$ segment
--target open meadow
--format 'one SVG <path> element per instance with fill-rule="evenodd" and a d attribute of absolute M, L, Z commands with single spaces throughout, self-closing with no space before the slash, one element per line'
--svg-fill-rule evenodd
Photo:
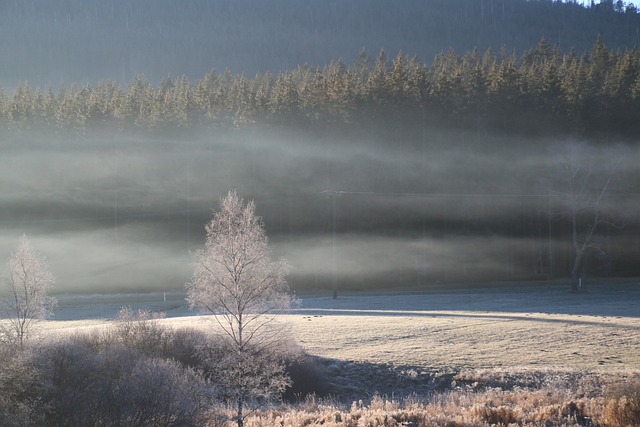
<path fill-rule="evenodd" d="M 330 359 L 442 370 L 477 369 L 564 369 L 605 372 L 640 371 L 640 289 L 634 284 L 593 286 L 584 294 L 570 294 L 564 286 L 552 286 L 422 293 L 345 293 L 335 300 L 323 295 L 307 295 L 302 297 L 298 308 L 280 316 L 283 323 L 291 326 L 296 338 L 310 354 Z M 174 327 L 194 327 L 206 329 L 212 325 L 209 318 L 188 312 L 185 302 L 176 298 L 165 303 L 123 298 L 111 303 L 112 315 L 107 309 L 101 313 L 105 318 L 82 320 L 83 313 L 100 313 L 99 309 L 86 308 L 101 303 L 97 299 L 83 306 L 66 305 L 58 316 L 70 320 L 45 322 L 43 328 L 64 330 L 98 325 L 116 313 L 116 308 L 127 305 L 165 311 L 167 317 L 163 322 Z"/>
<path fill-rule="evenodd" d="M 279 316 L 313 360 L 304 365 L 302 377 L 313 383 L 307 385 L 329 400 L 307 398 L 302 404 L 272 408 L 255 414 L 245 425 L 369 425 L 373 426 L 412 425 L 509 425 L 634 425 L 639 410 L 619 394 L 629 386 L 637 399 L 640 385 L 640 290 L 635 283 L 609 285 L 592 285 L 585 293 L 571 294 L 565 286 L 546 286 L 410 293 L 342 293 L 336 301 L 325 295 L 303 295 L 298 308 Z M 175 296 L 173 301 L 157 303 L 153 309 L 167 308 L 167 317 L 160 322 L 175 329 L 187 327 L 205 330 L 214 326 L 210 318 L 191 314 Z M 47 334 L 86 330 L 107 325 L 107 319 L 46 321 Z"/>

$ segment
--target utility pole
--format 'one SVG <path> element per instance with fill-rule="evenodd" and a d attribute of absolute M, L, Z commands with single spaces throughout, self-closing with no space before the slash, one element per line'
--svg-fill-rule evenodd
<path fill-rule="evenodd" d="M 326 190 L 321 192 L 323 194 L 328 194 L 331 198 L 332 220 L 332 298 L 337 299 L 337 287 L 336 264 L 336 230 L 337 226 L 336 203 L 336 197 L 340 192 L 333 190 Z"/>
<path fill-rule="evenodd" d="M 336 265 L 336 221 L 336 194 L 335 190 L 332 194 L 332 298 L 337 300 L 337 288 Z"/>

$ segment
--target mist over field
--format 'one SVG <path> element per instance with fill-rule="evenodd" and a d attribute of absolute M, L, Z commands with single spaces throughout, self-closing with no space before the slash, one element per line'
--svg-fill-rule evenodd
<path fill-rule="evenodd" d="M 636 105 L 634 96 L 621 97 L 633 87 L 634 55 L 614 53 L 638 44 L 638 12 L 633 4 L 554 2 L 487 0 L 410 1 L 398 8 L 383 1 L 182 1 L 73 1 L 13 0 L 0 3 L 0 54 L 7 59 L 0 72 L 0 144 L 0 259 L 6 259 L 23 232 L 46 257 L 56 278 L 55 292 L 110 292 L 182 289 L 191 272 L 191 253 L 204 245 L 204 225 L 229 189 L 256 202 L 258 215 L 262 215 L 275 257 L 284 256 L 291 265 L 290 284 L 293 289 L 327 289 L 335 279 L 341 289 L 414 288 L 515 280 L 565 280 L 574 256 L 566 204 L 568 192 L 558 143 L 586 143 L 593 155 L 587 194 L 596 195 L 612 170 L 616 170 L 599 209 L 610 221 L 600 227 L 594 239 L 599 249 L 586 254 L 585 277 L 637 276 L 640 252 L 637 144 L 633 136 L 634 115 L 615 112 L 615 106 Z M 594 87 L 607 86 L 600 95 L 561 79 L 565 75 L 580 76 L 592 50 L 627 68 L 610 73 L 613 84 L 603 85 L 608 66 L 593 67 Z M 520 102 L 522 87 L 494 78 L 516 63 L 516 51 L 523 54 L 518 77 L 529 90 Z M 553 62 L 550 74 L 565 91 L 561 96 L 534 78 Z M 618 123 L 620 142 L 605 131 Z M 573 97 L 591 96 L 582 107 Z M 383 69 L 387 83 L 375 80 Z M 578 55 L 561 57 L 553 49 Z"/>
<path fill-rule="evenodd" d="M 26 233 L 40 252 L 46 255 L 56 279 L 56 292 L 109 292 L 181 289 L 191 273 L 191 252 L 203 246 L 205 225 L 229 188 L 246 198 L 255 200 L 258 214 L 263 218 L 275 257 L 284 256 L 291 265 L 290 284 L 294 290 L 329 288 L 334 274 L 344 288 L 399 287 L 427 287 L 443 283 L 566 278 L 570 243 L 566 221 L 562 221 L 549 186 L 558 160 L 551 140 L 515 140 L 438 130 L 412 141 L 403 136 L 321 137 L 265 129 L 258 131 L 221 132 L 182 138 L 145 138 L 116 133 L 96 138 L 51 139 L 35 134 L 14 138 L 6 144 L 0 162 L 0 181 L 4 183 L 0 201 L 0 251 L 6 259 L 21 233 Z M 597 167 L 605 168 L 613 157 L 622 159 L 605 205 L 609 211 L 638 212 L 639 198 L 632 184 L 638 179 L 637 148 L 606 145 L 599 149 Z M 619 273 L 638 256 L 638 234 L 622 235 L 611 232 L 605 240 L 611 258 L 592 262 L 587 271 L 597 273 L 614 263 Z M 554 184 L 553 192 L 563 190 Z"/>

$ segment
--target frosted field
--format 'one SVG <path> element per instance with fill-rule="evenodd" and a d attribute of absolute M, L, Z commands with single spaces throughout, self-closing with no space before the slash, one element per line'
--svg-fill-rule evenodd
<path fill-rule="evenodd" d="M 565 286 L 408 294 L 342 294 L 336 301 L 327 296 L 302 295 L 300 308 L 281 316 L 283 322 L 290 324 L 297 339 L 313 355 L 343 360 L 435 370 L 484 369 L 504 369 L 509 371 L 523 369 L 545 370 L 549 369 L 606 372 L 640 372 L 640 286 L 636 284 L 591 286 L 586 294 L 572 295 Z M 133 309 L 146 308 L 167 313 L 166 323 L 175 327 L 187 326 L 201 328 L 211 327 L 213 323 L 204 316 L 196 316 L 189 312 L 180 293 L 167 294 L 166 303 L 162 293 L 153 294 L 71 297 L 61 297 L 57 318 L 42 325 L 49 333 L 54 331 L 67 332 L 106 324 L 104 319 L 112 318 L 121 306 L 130 305 Z"/>

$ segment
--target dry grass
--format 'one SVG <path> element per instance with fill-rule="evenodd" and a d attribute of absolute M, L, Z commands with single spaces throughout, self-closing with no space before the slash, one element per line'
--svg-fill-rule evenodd
<path fill-rule="evenodd" d="M 592 370 L 614 372 L 622 370 L 640 371 L 640 322 L 639 318 L 530 313 L 461 312 L 423 312 L 392 316 L 382 313 L 378 315 L 287 316 L 299 340 L 310 353 L 329 358 L 443 369 L 448 368 L 541 368 Z"/>
<path fill-rule="evenodd" d="M 349 307 L 337 309 L 316 308 L 299 314 L 282 315 L 281 320 L 291 326 L 298 340 L 310 354 L 317 356 L 334 392 L 334 400 L 309 399 L 301 404 L 271 408 L 254 414 L 244 425 L 253 427 L 270 426 L 448 426 L 452 427 L 501 425 L 540 426 L 615 426 L 640 425 L 640 319 L 633 314 L 634 308 L 625 306 L 623 312 L 588 314 L 525 312 L 521 310 L 482 310 L 480 306 L 467 310 L 415 310 L 420 302 L 412 301 L 413 305 L 409 310 L 385 309 L 383 301 L 378 308 Z M 81 322 L 48 322 L 43 325 L 48 334 L 91 329 L 102 324 L 94 321 Z M 189 327 L 200 329 L 212 327 L 210 319 L 194 316 L 159 320 L 176 328 Z M 221 421 L 226 413 L 223 409 L 216 412 L 215 425 L 232 425 Z M 521 308 L 527 301 L 514 301 Z"/>
<path fill-rule="evenodd" d="M 635 317 L 601 316 L 531 313 L 469 312 L 410 312 L 400 315 L 389 315 L 382 312 L 377 315 L 281 315 L 282 321 L 291 325 L 298 341 L 313 355 L 344 360 L 444 369 L 477 368 L 541 368 L 593 370 L 613 372 L 622 371 L 640 371 L 640 319 Z M 83 330 L 106 324 L 99 321 L 51 321 L 41 324 L 46 333 Z M 164 323 L 177 327 L 209 328 L 212 324 L 204 317 L 184 317 L 160 320 Z"/>
<path fill-rule="evenodd" d="M 354 401 L 349 408 L 330 401 L 310 399 L 303 404 L 270 409 L 253 415 L 245 423 L 246 427 L 299 426 L 395 427 L 406 426 L 448 426 L 452 427 L 473 426 L 605 426 L 638 425 L 634 423 L 619 423 L 606 417 L 602 408 L 609 404 L 605 397 L 584 395 L 577 397 L 565 389 L 547 387 L 539 390 L 517 390 L 508 391 L 493 389 L 480 392 L 469 390 L 458 390 L 437 394 L 425 400 L 413 399 L 396 400 L 375 396 L 368 402 Z"/>
<path fill-rule="evenodd" d="M 640 425 L 640 379 L 635 379 L 634 381 L 622 382 L 610 388 L 607 397 L 602 413 L 603 422 L 608 425 L 618 425 L 625 426 L 629 425 L 636 426 Z"/>

